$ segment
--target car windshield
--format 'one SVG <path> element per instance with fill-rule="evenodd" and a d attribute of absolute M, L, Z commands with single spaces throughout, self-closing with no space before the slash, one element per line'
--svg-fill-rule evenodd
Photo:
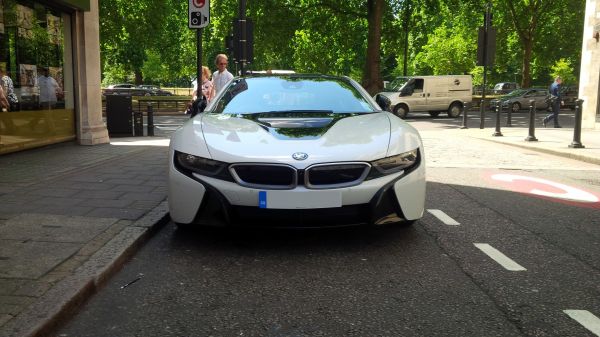
<path fill-rule="evenodd" d="M 521 96 L 527 92 L 527 90 L 522 89 L 519 89 L 515 90 L 504 96 L 507 97 L 512 97 Z"/>
<path fill-rule="evenodd" d="M 389 84 L 387 89 L 394 91 L 400 91 L 400 90 L 404 84 L 408 82 L 410 78 L 408 77 L 399 77 L 395 79 Z"/>
<path fill-rule="evenodd" d="M 255 77 L 234 79 L 220 96 L 217 102 L 208 109 L 212 113 L 246 114 L 274 112 L 322 112 L 345 113 L 366 113 L 376 111 L 368 99 L 347 79 L 322 76 L 290 76 Z"/>

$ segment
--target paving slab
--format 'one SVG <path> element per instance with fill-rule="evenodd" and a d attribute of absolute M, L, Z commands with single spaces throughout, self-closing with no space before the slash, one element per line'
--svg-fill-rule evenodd
<path fill-rule="evenodd" d="M 92 146 L 80 146 L 73 143 L 66 143 L 0 156 L 0 336 L 39 336 L 51 334 L 53 328 L 88 297 L 115 271 L 156 228 L 167 221 L 166 191 L 168 139 L 156 137 L 149 147 L 146 139 L 132 138 L 125 142 Z"/>
<path fill-rule="evenodd" d="M 77 252 L 83 246 L 79 243 L 53 242 L 45 242 L 29 241 L 25 242 L 10 240 L 0 240 L 0 278 L 36 279 L 47 273 L 63 261 Z"/>

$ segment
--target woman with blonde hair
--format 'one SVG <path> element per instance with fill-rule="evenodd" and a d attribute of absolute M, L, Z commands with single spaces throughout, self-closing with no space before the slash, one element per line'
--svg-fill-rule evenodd
<path fill-rule="evenodd" d="M 213 87 L 213 83 L 210 79 L 211 75 L 211 72 L 209 68 L 203 65 L 202 70 L 202 78 L 201 87 L 203 96 L 206 97 L 207 103 L 211 101 L 214 95 Z M 197 87 L 193 92 L 192 96 L 192 100 L 195 101 L 197 98 Z"/>

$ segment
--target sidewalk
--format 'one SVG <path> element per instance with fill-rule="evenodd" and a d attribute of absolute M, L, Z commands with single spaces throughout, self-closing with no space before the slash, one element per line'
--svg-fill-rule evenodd
<path fill-rule="evenodd" d="M 574 132 L 573 128 L 537 128 L 534 134 L 538 141 L 525 141 L 529 133 L 528 128 L 520 127 L 502 127 L 501 132 L 503 136 L 493 136 L 495 129 L 493 126 L 482 129 L 473 127 L 468 129 L 452 129 L 452 132 L 461 135 L 528 149 L 574 159 L 594 164 L 600 165 L 600 130 L 594 130 L 590 129 L 582 130 L 580 140 L 584 148 L 572 148 L 568 146 L 573 143 Z"/>
<path fill-rule="evenodd" d="M 112 143 L 88 147 L 69 143 L 60 144 L 38 149 L 0 156 L 0 336 L 43 336 L 98 288 L 156 228 L 168 220 L 166 197 L 168 139 L 159 137 L 147 138 L 113 138 Z"/>
<path fill-rule="evenodd" d="M 42 336 L 70 315 L 76 307 L 94 293 L 155 230 L 168 221 L 166 197 L 168 139 L 164 137 L 146 137 L 142 138 L 113 138 L 112 143 L 88 147 L 67 143 L 8 155 L 0 156 L 0 336 Z M 568 148 L 573 138 L 573 129 L 538 128 L 535 133 L 538 142 L 525 142 L 529 129 L 522 127 L 502 128 L 503 137 L 493 137 L 494 127 L 461 129 L 456 124 L 432 131 L 441 139 L 451 140 L 477 138 L 573 158 L 600 165 L 600 130 L 583 130 L 581 139 L 585 149 Z"/>

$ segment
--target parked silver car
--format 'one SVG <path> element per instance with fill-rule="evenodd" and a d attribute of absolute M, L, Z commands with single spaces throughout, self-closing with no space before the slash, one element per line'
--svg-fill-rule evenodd
<path fill-rule="evenodd" d="M 517 89 L 506 95 L 501 97 L 500 100 L 504 109 L 511 109 L 512 112 L 518 112 L 522 109 L 528 109 L 530 104 L 530 100 L 534 100 L 536 104 L 536 109 L 542 109 L 546 110 L 548 107 L 547 99 L 548 93 L 548 89 L 544 88 L 530 88 L 528 89 Z"/>

